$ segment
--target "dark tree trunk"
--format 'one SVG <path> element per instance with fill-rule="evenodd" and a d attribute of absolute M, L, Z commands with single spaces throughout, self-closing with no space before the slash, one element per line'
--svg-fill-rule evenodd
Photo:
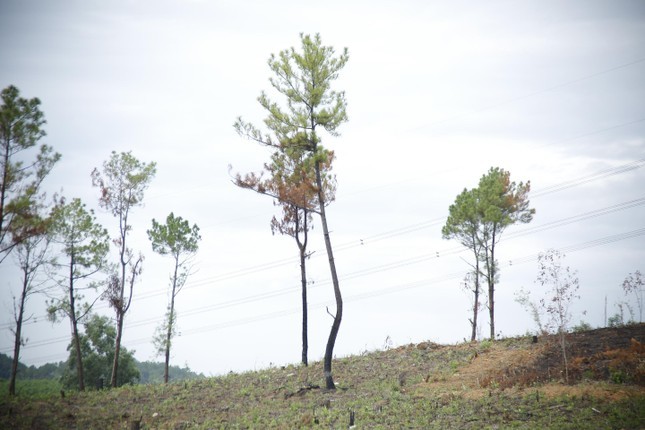
<path fill-rule="evenodd" d="M 173 304 L 171 306 L 169 314 L 169 319 L 167 332 L 166 337 L 165 363 L 164 370 L 164 383 L 168 383 L 169 379 L 169 367 L 170 349 L 170 345 L 172 333 Z M 174 302 L 174 297 L 172 301 Z"/>
<path fill-rule="evenodd" d="M 74 250 L 73 247 L 70 258 L 69 299 L 70 306 L 69 315 L 72 328 L 72 336 L 74 343 L 76 355 L 77 368 L 77 372 L 79 391 L 84 391 L 84 373 L 81 349 L 80 340 L 78 330 L 78 324 L 75 307 L 74 284 Z"/>
<path fill-rule="evenodd" d="M 301 361 L 304 366 L 308 366 L 308 317 L 307 294 L 306 264 L 306 253 L 304 247 L 300 247 L 300 260 L 301 274 L 302 296 L 302 352 Z"/>
<path fill-rule="evenodd" d="M 117 310 L 117 330 L 115 344 L 115 351 L 113 361 L 111 380 L 110 384 L 112 388 L 117 388 L 117 380 L 119 360 L 122 333 L 124 314 L 121 310 Z"/>
<path fill-rule="evenodd" d="M 496 266 L 494 254 L 495 250 L 496 231 L 496 227 L 493 227 L 492 238 L 490 249 L 490 255 L 487 259 L 488 270 L 489 274 L 487 278 L 488 284 L 488 303 L 490 322 L 490 339 L 494 341 L 496 337 L 495 332 L 495 319 L 494 296 L 495 288 Z"/>
<path fill-rule="evenodd" d="M 343 304 L 333 253 L 325 211 L 325 204 L 324 193 L 320 168 L 320 162 L 316 160 L 315 169 L 318 192 L 321 219 L 326 249 L 328 257 L 332 279 L 336 304 L 336 311 L 325 351 L 324 360 L 324 372 L 326 388 L 332 390 L 336 388 L 333 380 L 332 367 L 333 350 L 342 320 Z"/>
<path fill-rule="evenodd" d="M 77 373 L 79 381 L 79 391 L 84 391 L 84 372 L 82 356 L 80 341 L 78 330 L 78 323 L 74 317 L 73 322 L 73 334 L 75 346 L 76 353 L 77 369 Z"/>
<path fill-rule="evenodd" d="M 477 336 L 478 313 L 479 311 L 479 295 L 480 291 L 479 274 L 479 260 L 476 261 L 475 278 L 474 303 L 473 308 L 472 330 L 471 337 L 471 341 L 475 341 Z"/>
<path fill-rule="evenodd" d="M 23 287 L 20 299 L 16 321 L 16 327 L 14 345 L 14 350 L 9 387 L 9 395 L 14 396 L 16 395 L 16 380 L 20 353 L 21 341 L 21 333 L 24 313 L 24 309 L 26 300 L 29 281 L 27 273 L 26 272 L 23 281 Z"/>
<path fill-rule="evenodd" d="M 124 294 L 126 278 L 126 270 L 127 262 L 125 258 L 126 254 L 127 215 L 127 210 L 125 215 L 119 212 L 119 225 L 121 234 L 120 253 L 121 275 L 119 297 L 114 305 L 117 321 L 117 330 L 115 342 L 115 351 L 113 361 L 112 372 L 110 384 L 111 387 L 116 388 L 117 384 L 118 368 L 120 351 L 122 334 L 124 316 L 126 311 L 124 301 Z"/>
<path fill-rule="evenodd" d="M 3 159 L 4 163 L 3 178 L 2 182 L 0 185 L 0 245 L 2 245 L 2 240 L 5 236 L 4 221 L 4 211 L 5 203 L 7 196 L 7 184 L 9 172 L 9 151 L 10 139 L 8 135 L 3 143 L 4 149 Z"/>
<path fill-rule="evenodd" d="M 302 229 L 303 237 L 301 241 L 299 234 L 300 230 L 300 226 L 298 213 L 296 213 L 295 222 L 295 239 L 299 249 L 300 258 L 301 280 L 302 314 L 302 346 L 301 361 L 304 366 L 308 366 L 308 314 L 307 291 L 306 264 L 306 257 L 307 259 L 306 249 L 308 241 L 308 221 L 307 223 L 308 212 L 306 209 L 302 209 L 303 217 L 303 225 Z M 295 210 L 300 211 L 301 209 L 296 208 Z"/>
<path fill-rule="evenodd" d="M 179 263 L 178 258 L 180 257 L 176 257 L 175 262 L 175 268 L 174 272 L 170 306 L 169 307 L 168 324 L 166 336 L 166 342 L 164 374 L 164 383 L 168 383 L 169 379 L 169 365 L 171 342 L 174 320 L 174 304 L 176 293 L 177 279 L 177 275 Z"/>

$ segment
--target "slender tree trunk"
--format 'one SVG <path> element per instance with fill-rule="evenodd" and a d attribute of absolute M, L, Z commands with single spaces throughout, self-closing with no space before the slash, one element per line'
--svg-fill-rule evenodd
<path fill-rule="evenodd" d="M 23 282 L 23 288 L 21 294 L 16 321 L 16 325 L 14 345 L 14 350 L 9 387 L 9 395 L 14 396 L 16 395 L 16 379 L 18 371 L 18 367 L 21 343 L 21 333 L 28 287 L 29 283 L 28 274 L 25 272 Z"/>
<path fill-rule="evenodd" d="M 479 261 L 476 259 L 475 280 L 474 300 L 473 311 L 472 330 L 471 337 L 471 341 L 475 341 L 477 336 L 478 313 L 479 311 L 479 295 L 480 291 L 479 278 Z"/>
<path fill-rule="evenodd" d="M 304 247 L 300 247 L 300 262 L 301 274 L 302 296 L 302 352 L 301 361 L 304 366 L 308 366 L 308 314 L 307 295 L 306 262 L 306 252 Z"/>
<path fill-rule="evenodd" d="M 303 216 L 303 226 L 302 230 L 303 234 L 303 240 L 301 241 L 299 236 L 300 226 L 298 213 L 300 209 L 296 208 L 295 227 L 295 235 L 294 235 L 299 251 L 300 257 L 302 301 L 302 348 L 301 361 L 304 366 L 308 366 L 308 314 L 307 291 L 306 264 L 306 249 L 308 241 L 308 221 L 307 223 L 308 211 L 305 209 L 302 210 Z"/>
<path fill-rule="evenodd" d="M 113 361 L 111 380 L 110 384 L 112 388 L 117 388 L 117 379 L 119 359 L 121 343 L 123 323 L 125 312 L 124 293 L 126 278 L 126 267 L 127 263 L 125 259 L 126 251 L 127 217 L 127 212 L 125 216 L 119 213 L 119 225 L 121 237 L 120 259 L 122 276 L 120 282 L 120 289 L 118 302 L 115 307 L 117 319 L 117 330 L 115 342 L 115 351 Z"/>
<path fill-rule="evenodd" d="M 164 376 L 164 383 L 168 383 L 169 377 L 169 362 L 170 354 L 171 342 L 174 320 L 174 304 L 176 292 L 178 265 L 179 267 L 178 257 L 176 257 L 175 264 L 175 268 L 173 278 L 173 283 L 171 296 L 171 300 L 169 309 L 168 322 L 166 341 Z"/>
<path fill-rule="evenodd" d="M 3 160 L 4 164 L 3 177 L 2 184 L 0 184 L 0 245 L 2 245 L 2 240 L 4 237 L 4 210 L 6 197 L 9 163 L 9 150 L 10 140 L 8 136 L 3 144 L 4 148 Z"/>
<path fill-rule="evenodd" d="M 485 260 L 484 260 L 486 272 L 484 276 L 488 294 L 487 307 L 489 310 L 489 318 L 491 314 L 490 308 L 491 310 L 491 271 L 492 269 L 490 261 L 490 251 L 488 246 L 488 242 L 484 242 L 484 254 Z M 494 336 L 495 335 L 491 336 L 491 340 L 494 340 Z M 493 334 L 494 332 L 492 329 L 491 331 Z"/>
<path fill-rule="evenodd" d="M 495 247 L 496 233 L 496 229 L 494 226 L 493 230 L 490 251 L 490 260 L 488 263 L 489 272 L 488 283 L 489 307 L 490 325 L 490 339 L 495 341 L 495 322 L 494 299 L 495 286 L 496 266 L 494 254 Z"/>
<path fill-rule="evenodd" d="M 565 335 L 566 335 L 565 331 L 561 329 L 560 332 L 560 336 L 562 352 L 565 370 L 565 382 L 569 383 L 568 382 L 569 380 L 568 369 L 568 363 L 566 351 L 566 340 Z"/>
<path fill-rule="evenodd" d="M 78 332 L 78 322 L 74 317 L 72 320 L 73 331 L 73 335 L 76 353 L 77 368 L 77 372 L 79 381 L 79 391 L 84 391 L 84 371 L 79 333 Z"/>
<path fill-rule="evenodd" d="M 124 315 L 122 311 L 118 309 L 117 314 L 117 330 L 115 342 L 115 351 L 113 361 L 111 380 L 110 384 L 112 388 L 117 388 L 117 379 L 119 360 L 121 342 L 123 323 Z"/>
<path fill-rule="evenodd" d="M 73 247 L 71 251 L 70 262 L 69 285 L 69 302 L 70 304 L 69 315 L 72 328 L 72 336 L 76 354 L 77 368 L 77 372 L 79 391 L 84 391 L 84 373 L 81 349 L 80 340 L 78 330 L 78 324 L 75 307 L 74 280 L 74 270 L 75 260 L 74 251 Z"/>
<path fill-rule="evenodd" d="M 336 388 L 333 380 L 332 367 L 333 350 L 342 320 L 343 304 L 333 253 L 325 211 L 325 204 L 324 193 L 320 168 L 320 162 L 316 160 L 315 169 L 320 209 L 320 213 L 326 249 L 329 261 L 336 304 L 336 311 L 325 351 L 324 360 L 324 373 L 326 384 L 326 388 L 332 390 Z"/>
<path fill-rule="evenodd" d="M 164 372 L 164 383 L 168 383 L 169 379 L 169 369 L 170 349 L 170 345 L 172 334 L 172 330 L 174 306 L 174 297 L 173 297 L 169 313 L 169 318 L 166 339 L 165 361 Z"/>

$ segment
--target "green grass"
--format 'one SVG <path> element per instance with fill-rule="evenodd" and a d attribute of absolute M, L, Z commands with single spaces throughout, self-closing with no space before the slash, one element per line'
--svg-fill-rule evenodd
<path fill-rule="evenodd" d="M 62 385 L 56 380 L 46 379 L 22 380 L 18 379 L 16 382 L 16 393 L 18 397 L 31 399 L 46 398 L 57 395 L 60 395 L 60 390 L 62 389 Z M 9 380 L 0 379 L 0 397 L 8 395 Z"/>
<path fill-rule="evenodd" d="M 520 383 L 509 387 L 508 375 L 499 372 L 504 365 L 513 366 L 516 359 L 527 367 L 526 357 L 538 357 L 550 351 L 547 345 L 532 345 L 528 339 L 517 338 L 484 344 L 470 343 L 453 346 L 413 345 L 334 360 L 334 374 L 339 389 L 332 391 L 323 390 L 322 363 L 316 362 L 309 367 L 293 366 L 162 385 L 128 386 L 110 390 L 66 393 L 64 400 L 52 386 L 53 394 L 28 395 L 26 388 L 16 399 L 0 392 L 0 428 L 49 428 L 53 429 L 86 428 L 129 428 L 134 421 L 140 421 L 141 429 L 239 429 L 348 428 L 351 411 L 355 416 L 356 429 L 444 429 L 449 428 L 472 429 L 619 429 L 642 429 L 645 423 L 645 390 L 643 385 L 614 383 L 611 379 L 578 382 L 569 386 L 559 381 Z M 502 383 L 495 379 L 502 376 L 508 378 Z"/>

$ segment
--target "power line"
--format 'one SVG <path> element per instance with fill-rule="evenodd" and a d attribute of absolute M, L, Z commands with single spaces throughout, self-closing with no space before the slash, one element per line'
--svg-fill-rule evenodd
<path fill-rule="evenodd" d="M 464 273 L 460 271 L 431 278 L 388 287 L 377 290 L 346 297 L 344 301 L 348 303 L 422 287 L 460 278 Z M 190 335 L 243 325 L 276 318 L 300 312 L 300 308 L 291 308 L 265 314 L 253 316 L 211 325 L 199 327 L 183 331 L 182 335 Z M 595 247 L 605 245 L 645 235 L 645 227 L 638 229 L 559 248 L 560 252 L 571 253 Z M 528 263 L 537 260 L 539 253 L 513 259 L 507 263 L 499 265 L 502 267 Z M 149 342 L 151 338 L 147 337 L 127 342 L 130 346 Z M 325 301 L 310 305 L 310 309 L 321 308 L 328 305 L 332 301 Z M 54 338 L 40 343 L 32 347 L 48 345 L 54 343 Z M 35 358 L 34 362 L 41 362 L 44 358 Z M 69 341 L 68 337 L 58 339 Z M 46 357 L 60 357 L 60 354 Z"/>
<path fill-rule="evenodd" d="M 631 171 L 639 168 L 645 166 L 645 157 L 637 160 L 611 168 L 604 169 L 594 173 L 571 180 L 562 182 L 540 189 L 534 193 L 531 194 L 531 198 L 537 198 L 549 194 L 588 183 L 597 180 L 606 178 Z"/>
<path fill-rule="evenodd" d="M 508 240 L 592 218 L 644 205 L 645 197 L 590 211 L 574 216 L 568 217 L 508 234 L 501 240 Z M 462 246 L 456 246 L 427 253 L 413 257 L 395 261 L 388 264 L 370 267 L 351 272 L 342 276 L 343 281 L 381 272 L 395 269 L 427 261 L 436 258 L 460 253 L 465 251 Z M 301 288 L 297 286 L 275 290 L 192 309 L 184 312 L 182 316 L 191 316 L 203 313 L 277 297 L 288 294 Z M 129 328 L 141 326 L 160 321 L 160 317 L 153 317 L 127 324 Z M 419 228 L 424 225 L 435 225 L 442 218 L 423 223 L 419 223 L 408 227 L 407 230 Z M 392 232 L 399 232 L 404 229 L 398 229 L 372 236 L 378 239 L 389 237 Z M 320 286 L 329 284 L 331 280 L 327 279 L 314 285 Z M 12 323 L 8 323 L 5 328 L 11 326 Z"/>
<path fill-rule="evenodd" d="M 645 165 L 645 157 L 631 162 L 614 167 L 605 169 L 571 180 L 545 187 L 531 194 L 531 198 L 540 197 L 598 180 L 629 172 Z M 528 228 L 505 236 L 505 240 L 571 223 L 644 204 L 641 198 L 612 206 L 551 222 L 547 224 Z M 199 280 L 189 284 L 184 289 L 186 290 L 249 275 L 295 263 L 295 259 L 290 257 L 239 269 L 219 275 Z M 359 242 L 351 241 L 336 246 L 338 252 L 425 229 L 445 222 L 445 217 L 438 217 L 430 220 L 367 236 Z M 437 251 L 379 266 L 378 268 L 394 269 L 425 261 L 439 255 L 443 256 L 461 252 L 461 247 L 453 247 L 441 251 Z M 258 300 L 276 297 L 290 292 L 295 288 L 285 288 L 277 291 L 264 293 L 257 295 Z M 377 268 L 366 268 L 347 275 L 349 279 L 378 272 Z M 136 297 L 138 301 L 168 293 L 165 289 L 159 289 Z M 231 306 L 248 303 L 253 296 L 245 298 L 237 299 L 224 303 Z M 11 327 L 13 323 L 0 324 L 0 329 Z M 322 253 L 314 251 L 313 258 L 323 255 Z M 100 310 L 108 305 L 104 305 L 95 307 Z M 37 322 L 38 318 L 28 323 L 32 324 Z M 220 309 L 221 304 L 215 306 Z"/>
<path fill-rule="evenodd" d="M 527 229 L 505 236 L 505 240 L 510 240 L 519 237 L 566 225 L 575 222 L 645 205 L 645 197 L 636 199 L 565 218 Z M 465 251 L 464 246 L 455 246 L 450 248 L 392 262 L 388 264 L 370 267 L 352 272 L 341 276 L 341 280 L 345 281 L 381 272 L 395 269 L 415 264 L 437 258 L 460 253 Z M 215 304 L 192 309 L 183 313 L 182 316 L 190 316 L 263 300 L 288 294 L 299 289 L 301 287 L 288 287 L 282 289 L 254 295 Z M 126 324 L 126 328 L 132 328 L 146 325 L 160 321 L 158 316 Z M 31 347 L 38 347 L 60 342 L 69 339 L 67 335 L 30 344 Z M 316 286 L 330 284 L 330 279 L 319 282 Z M 519 265 L 525 257 L 512 260 Z M 382 236 L 387 234 L 385 233 L 374 236 Z M 7 351 L 12 350 L 8 347 Z M 587 243 L 581 245 L 587 246 Z M 10 322 L 7 327 L 11 326 Z M 536 258 L 532 256 L 528 258 Z"/>

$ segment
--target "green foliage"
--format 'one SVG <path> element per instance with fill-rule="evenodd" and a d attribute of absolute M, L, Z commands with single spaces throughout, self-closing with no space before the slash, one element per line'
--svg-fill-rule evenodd
<path fill-rule="evenodd" d="M 85 384 L 88 388 L 97 387 L 99 379 L 103 379 L 107 385 L 112 367 L 112 359 L 115 349 L 116 330 L 107 317 L 95 315 L 91 315 L 84 324 L 86 333 L 80 335 L 81 348 L 83 359 Z M 139 379 L 139 373 L 132 353 L 122 347 L 120 351 L 117 379 L 117 386 L 136 383 Z M 61 381 L 64 387 L 69 388 L 78 387 L 78 378 L 76 368 L 76 355 L 73 351 L 73 344 L 68 347 L 70 352 Z"/>
<path fill-rule="evenodd" d="M 449 215 L 442 231 L 443 239 L 456 239 L 464 246 L 473 252 L 475 261 L 472 265 L 474 272 L 475 284 L 474 293 L 476 306 L 479 294 L 479 275 L 483 275 L 488 285 L 488 305 L 490 314 L 491 340 L 495 338 L 494 325 L 494 295 L 495 285 L 499 279 L 499 272 L 495 255 L 495 247 L 506 227 L 518 223 L 529 223 L 532 219 L 536 209 L 529 208 L 528 194 L 530 190 L 530 182 L 517 184 L 510 181 L 510 172 L 495 166 L 481 177 L 477 188 L 469 190 L 465 189 L 456 197 L 455 201 L 449 208 Z M 477 305 L 474 309 L 473 326 L 476 319 Z M 483 262 L 483 271 L 479 268 Z M 473 335 L 477 328 L 473 327 Z"/>
<path fill-rule="evenodd" d="M 109 237 L 107 231 L 96 220 L 93 210 L 87 210 L 85 205 L 79 198 L 75 198 L 69 203 L 64 203 L 55 208 L 52 215 L 51 233 L 53 237 L 53 241 L 62 245 L 64 254 L 71 258 L 72 270 L 72 276 L 76 279 L 84 278 L 94 273 L 105 265 L 105 259 L 109 250 Z"/>
<path fill-rule="evenodd" d="M 477 250 L 481 247 L 479 239 L 481 220 L 478 204 L 477 189 L 468 190 L 464 189 L 456 198 L 454 203 L 449 208 L 449 215 L 445 224 L 442 229 L 442 235 L 444 239 L 458 239 L 462 245 L 468 248 Z"/>
<path fill-rule="evenodd" d="M 9 379 L 11 374 L 12 361 L 13 361 L 11 357 L 5 354 L 0 353 L 0 379 Z M 26 367 L 23 363 L 19 363 L 18 368 L 18 373 L 21 375 Z"/>
<path fill-rule="evenodd" d="M 621 313 L 617 313 L 608 318 L 607 325 L 609 327 L 620 327 L 625 325 L 624 318 L 622 314 Z"/>
<path fill-rule="evenodd" d="M 340 56 L 335 56 L 334 48 L 323 45 L 319 34 L 312 36 L 301 34 L 301 51 L 291 48 L 270 57 L 268 64 L 275 76 L 269 79 L 274 89 L 286 99 L 286 106 L 273 102 L 264 91 L 257 100 L 268 113 L 264 122 L 270 133 L 266 134 L 253 125 L 238 118 L 234 126 L 239 134 L 275 150 L 271 164 L 266 167 L 272 173 L 269 182 L 263 181 L 263 174 L 236 175 L 235 181 L 239 186 L 273 196 L 282 204 L 295 206 L 284 211 L 283 221 L 273 220 L 274 231 L 286 232 L 296 238 L 302 257 L 304 245 L 298 237 L 298 233 L 307 231 L 308 210 L 314 210 L 320 214 L 326 249 L 328 254 L 336 304 L 336 311 L 325 353 L 325 371 L 328 388 L 334 388 L 331 372 L 331 363 L 335 342 L 342 318 L 343 304 L 333 254 L 325 210 L 325 206 L 333 199 L 333 178 L 330 173 L 333 153 L 322 147 L 319 130 L 323 129 L 332 136 L 337 136 L 339 126 L 347 120 L 345 93 L 332 90 L 331 85 L 349 58 L 346 47 Z M 317 199 L 317 209 L 313 204 Z"/>
<path fill-rule="evenodd" d="M 530 190 L 530 181 L 525 184 L 521 182 L 517 184 L 510 181 L 510 172 L 498 167 L 490 169 L 488 173 L 481 178 L 477 189 L 477 194 L 479 202 L 479 210 L 483 223 L 488 224 L 484 234 L 492 234 L 496 231 L 500 233 L 507 226 L 517 223 L 527 223 L 531 221 L 536 209 L 529 209 L 528 194 Z"/>
<path fill-rule="evenodd" d="M 105 295 L 116 314 L 116 324 L 117 328 L 115 356 L 111 378 L 110 385 L 116 388 L 118 381 L 120 355 L 116 353 L 120 348 L 124 318 L 130 307 L 133 294 L 134 283 L 142 270 L 143 256 L 140 252 L 136 258 L 133 251 L 127 247 L 127 236 L 132 227 L 129 223 L 129 215 L 132 208 L 142 204 L 144 193 L 156 172 L 156 166 L 154 162 L 144 163 L 135 158 L 130 152 L 117 153 L 113 151 L 109 160 L 104 162 L 102 172 L 95 168 L 91 174 L 93 186 L 99 187 L 100 191 L 99 205 L 112 213 L 119 221 L 119 235 L 114 241 L 119 248 L 119 254 L 120 276 L 114 273 L 110 275 Z M 126 298 L 125 291 L 127 283 L 129 286 L 130 293 Z"/>
<path fill-rule="evenodd" d="M 157 355 L 163 355 L 171 349 L 173 340 L 177 334 L 177 328 L 176 324 L 177 316 L 177 312 L 173 309 L 172 313 L 169 306 L 164 316 L 162 323 L 156 327 L 152 342 L 155 348 Z"/>
<path fill-rule="evenodd" d="M 130 209 L 142 203 L 145 191 L 156 172 L 156 162 L 145 163 L 138 160 L 129 152 L 116 153 L 112 151 L 110 159 L 104 162 L 102 173 L 96 168 L 92 171 L 92 184 L 100 188 L 101 194 L 99 201 L 100 206 L 111 212 L 113 216 L 123 218 L 123 229 L 127 227 L 127 218 Z"/>
<path fill-rule="evenodd" d="M 19 361 L 18 368 L 18 391 L 20 391 L 21 382 L 25 386 L 27 381 L 36 380 L 36 386 L 42 381 L 48 380 L 53 384 L 44 384 L 57 388 L 48 394 L 57 394 L 62 387 L 60 380 L 67 367 L 67 362 L 50 363 L 46 363 L 40 366 L 27 366 Z M 140 373 L 139 384 L 153 384 L 163 382 L 164 370 L 164 363 L 148 361 L 140 362 L 134 359 L 135 364 Z M 196 373 L 187 366 L 183 367 L 177 366 L 170 366 L 170 368 L 174 381 L 186 381 L 206 378 L 203 374 Z M 10 375 L 12 360 L 10 356 L 0 353 L 0 382 L 4 379 L 8 379 Z M 0 388 L 0 393 L 5 392 L 4 388 Z M 37 391 L 30 388 L 29 391 Z"/>
<path fill-rule="evenodd" d="M 1 91 L 2 104 L 0 108 L 0 263 L 15 245 L 32 236 L 46 232 L 46 225 L 38 214 L 39 210 L 39 201 L 44 197 L 40 194 L 40 185 L 60 158 L 60 154 L 53 152 L 52 148 L 46 145 L 41 145 L 34 161 L 26 162 L 26 157 L 23 152 L 36 146 L 39 140 L 46 134 L 42 127 L 45 123 L 44 114 L 39 110 L 40 102 L 38 98 L 26 99 L 21 97 L 18 89 L 14 86 L 9 86 Z"/>
<path fill-rule="evenodd" d="M 484 339 L 486 340 L 482 340 L 479 344 L 479 348 L 484 351 L 488 350 L 489 349 L 493 346 L 493 342 L 492 342 L 488 339 Z"/>
<path fill-rule="evenodd" d="M 201 239 L 199 228 L 195 223 L 192 228 L 187 220 L 177 217 L 171 212 L 167 217 L 165 224 L 160 224 L 153 218 L 152 227 L 147 233 L 152 245 L 153 250 L 161 255 L 170 255 L 174 260 L 174 266 L 171 278 L 171 297 L 169 306 L 163 322 L 157 329 L 153 341 L 158 353 L 166 355 L 166 367 L 168 363 L 172 340 L 176 334 L 176 321 L 177 317 L 174 307 L 175 298 L 186 282 L 190 268 L 186 267 L 198 249 L 198 244 Z"/>
<path fill-rule="evenodd" d="M 139 382 L 142 384 L 155 384 L 163 382 L 164 374 L 164 363 L 147 361 L 141 362 L 136 361 L 136 365 L 140 373 L 140 378 Z M 183 367 L 171 365 L 169 369 L 173 381 L 186 381 L 205 378 L 204 374 L 198 374 L 192 371 L 188 366 Z"/>
<path fill-rule="evenodd" d="M 580 323 L 572 327 L 572 331 L 575 333 L 579 333 L 592 330 L 593 328 L 590 324 L 584 321 L 580 321 Z"/>
<path fill-rule="evenodd" d="M 53 210 L 51 230 L 52 241 L 62 245 L 62 253 L 67 257 L 67 261 L 56 261 L 57 273 L 57 281 L 62 291 L 61 295 L 52 299 L 49 309 L 50 318 L 55 321 L 58 314 L 62 314 L 72 319 L 81 320 L 77 316 L 77 312 L 81 310 L 80 301 L 82 297 L 80 294 L 81 286 L 75 285 L 77 281 L 95 274 L 106 266 L 106 259 L 109 249 L 109 237 L 107 231 L 97 222 L 92 210 L 88 211 L 80 199 L 76 198 L 69 203 L 64 203 Z M 74 302 L 70 301 L 70 293 L 74 298 Z M 89 285 L 96 288 L 95 284 Z"/>
<path fill-rule="evenodd" d="M 63 388 L 58 379 L 52 379 L 32 378 L 26 379 L 18 379 L 16 383 L 16 394 L 20 399 L 22 401 L 31 400 L 48 399 L 60 395 L 60 390 Z M 0 379 L 0 393 L 5 394 L 7 390 L 8 381 Z"/>
<path fill-rule="evenodd" d="M 153 251 L 163 255 L 171 255 L 175 260 L 179 261 L 182 256 L 190 256 L 196 253 L 201 236 L 199 233 L 199 227 L 195 224 L 191 227 L 188 221 L 176 216 L 172 212 L 167 216 L 165 224 L 161 224 L 154 219 L 152 221 L 152 228 L 147 231 L 148 237 L 152 244 Z"/>

